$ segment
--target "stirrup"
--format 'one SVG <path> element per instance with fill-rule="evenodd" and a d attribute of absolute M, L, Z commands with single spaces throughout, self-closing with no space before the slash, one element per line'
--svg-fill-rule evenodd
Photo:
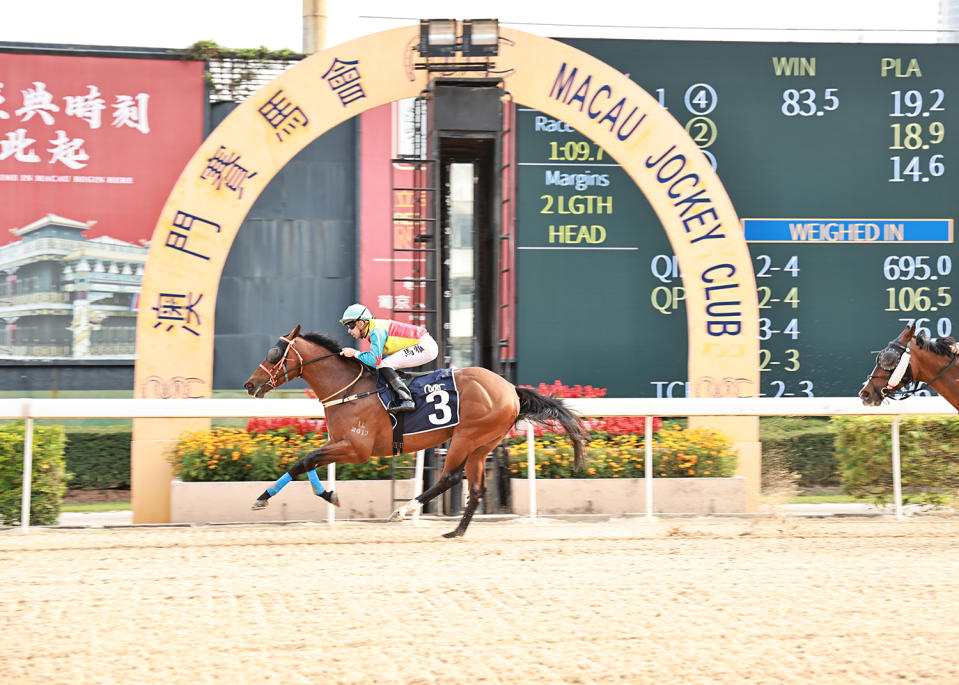
<path fill-rule="evenodd" d="M 409 412 L 413 411 L 415 408 L 415 403 L 411 400 L 400 401 L 399 405 L 391 403 L 387 409 L 388 413 L 393 414 Z"/>

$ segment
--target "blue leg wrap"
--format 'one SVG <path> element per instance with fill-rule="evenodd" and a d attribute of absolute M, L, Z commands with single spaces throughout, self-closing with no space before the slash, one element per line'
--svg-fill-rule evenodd
<path fill-rule="evenodd" d="M 316 469 L 312 469 L 307 472 L 308 477 L 312 485 L 314 491 L 317 496 L 323 495 L 324 491 L 324 487 L 319 477 Z"/>
<path fill-rule="evenodd" d="M 285 473 L 282 477 L 277 480 L 275 484 L 271 487 L 267 488 L 267 492 L 272 496 L 274 496 L 288 483 L 293 479 L 289 473 Z"/>

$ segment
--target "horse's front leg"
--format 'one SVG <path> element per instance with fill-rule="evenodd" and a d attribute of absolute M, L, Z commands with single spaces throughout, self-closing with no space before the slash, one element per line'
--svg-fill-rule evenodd
<path fill-rule="evenodd" d="M 328 442 L 320 448 L 309 453 L 298 461 L 270 487 L 265 490 L 257 499 L 252 506 L 253 511 L 267 508 L 269 499 L 276 494 L 297 476 L 307 472 L 315 493 L 334 506 L 339 506 L 339 499 L 334 491 L 325 491 L 316 472 L 317 468 L 337 461 L 348 462 L 356 462 L 364 460 L 351 442 L 344 440 Z"/>

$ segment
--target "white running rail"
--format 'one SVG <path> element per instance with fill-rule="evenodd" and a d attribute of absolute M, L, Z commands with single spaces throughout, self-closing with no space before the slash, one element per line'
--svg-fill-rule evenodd
<path fill-rule="evenodd" d="M 899 439 L 899 417 L 913 415 L 955 415 L 957 410 L 940 397 L 914 397 L 903 401 L 887 402 L 879 407 L 865 407 L 857 397 L 825 398 L 582 398 L 565 400 L 566 405 L 582 416 L 645 416 L 648 433 L 652 417 L 709 416 L 802 416 L 881 415 L 892 416 L 892 455 L 896 517 L 902 518 L 901 481 Z M 21 514 L 21 530 L 28 531 L 31 489 L 33 420 L 38 419 L 89 418 L 199 418 L 296 417 L 314 418 L 323 416 L 323 408 L 313 399 L 254 399 L 246 398 L 214 399 L 100 399 L 21 398 L 17 399 L 0 399 L 0 419 L 25 419 L 23 490 Z M 530 516 L 535 519 L 535 466 L 530 435 L 533 431 L 527 431 L 529 462 Z M 652 472 L 646 467 L 646 516 L 652 519 Z M 649 440 L 647 444 L 647 465 L 651 464 Z M 335 472 L 330 464 L 329 479 L 335 478 Z"/>

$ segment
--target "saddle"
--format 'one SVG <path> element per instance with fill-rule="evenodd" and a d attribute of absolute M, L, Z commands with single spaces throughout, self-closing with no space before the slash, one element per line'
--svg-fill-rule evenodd
<path fill-rule="evenodd" d="M 400 369 L 396 372 L 408 385 L 411 380 L 430 375 L 437 372 L 433 370 L 421 371 L 408 371 Z"/>
<path fill-rule="evenodd" d="M 393 450 L 395 455 L 401 453 L 403 436 L 456 426 L 459 422 L 458 394 L 452 369 L 446 368 L 433 371 L 421 372 L 400 372 L 410 390 L 416 408 L 411 412 L 390 416 L 393 427 Z M 393 399 L 393 392 L 381 374 L 377 371 L 377 393 L 385 411 Z"/>

